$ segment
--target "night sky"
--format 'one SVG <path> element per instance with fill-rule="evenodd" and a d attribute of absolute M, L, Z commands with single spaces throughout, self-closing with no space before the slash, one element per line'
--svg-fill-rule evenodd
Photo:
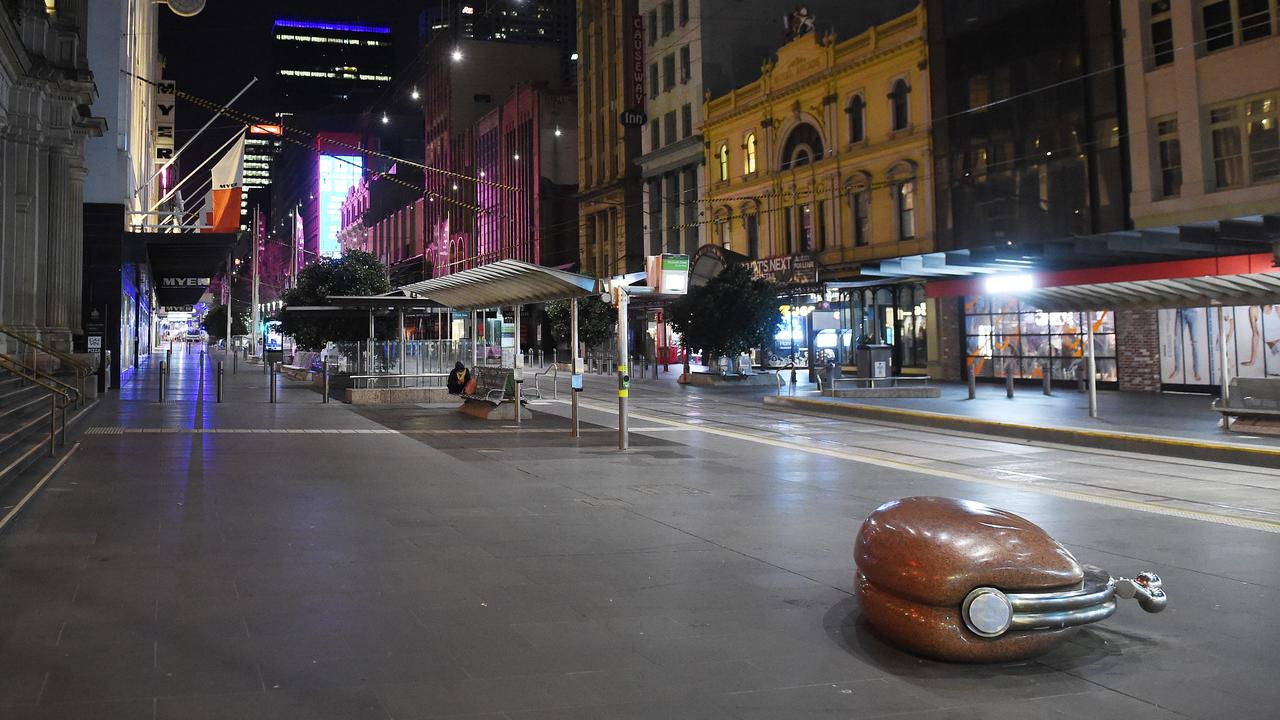
<path fill-rule="evenodd" d="M 160 7 L 160 52 L 166 63 L 166 76 L 177 83 L 178 89 L 222 103 L 234 96 L 255 74 L 260 80 L 234 107 L 268 118 L 274 110 L 271 101 L 271 50 L 272 22 L 277 18 L 328 20 L 390 25 L 397 53 L 397 67 L 408 66 L 418 49 L 418 16 L 425 3 L 397 0 L 209 0 L 204 10 L 194 18 L 181 18 Z M 182 155 L 181 165 L 191 169 L 218 146 L 231 132 L 236 124 L 220 120 Z M 177 142 L 179 146 L 209 119 L 211 113 L 179 98 L 177 110 Z"/>

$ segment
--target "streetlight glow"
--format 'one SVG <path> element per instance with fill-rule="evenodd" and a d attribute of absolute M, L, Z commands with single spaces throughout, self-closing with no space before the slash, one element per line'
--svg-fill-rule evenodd
<path fill-rule="evenodd" d="M 454 62 L 458 62 L 462 60 L 463 54 L 460 48 L 456 48 L 451 52 L 451 57 Z"/>

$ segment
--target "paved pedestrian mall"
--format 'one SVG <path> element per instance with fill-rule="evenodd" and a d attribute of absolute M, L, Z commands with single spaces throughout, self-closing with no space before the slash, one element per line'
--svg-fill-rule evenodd
<path fill-rule="evenodd" d="M 291 382 L 272 406 L 261 366 L 240 364 L 217 405 L 210 366 L 180 352 L 162 405 L 156 401 L 159 376 L 145 364 L 69 433 L 80 448 L 0 537 L 0 718 L 7 720 L 390 718 L 1074 718 L 1274 717 L 1280 700 L 1275 647 L 1280 638 L 1280 471 L 1020 442 L 765 409 L 756 396 L 634 383 L 631 451 L 617 452 L 608 379 L 591 380 L 584 395 L 582 436 L 569 437 L 565 402 L 541 402 L 525 425 L 476 420 L 439 405 L 353 409 Z M 1019 663 L 971 666 L 925 661 L 892 649 L 866 628 L 852 594 L 853 539 L 863 517 L 886 500 L 912 495 L 965 497 L 1012 510 L 1041 525 L 1084 562 L 1126 575 L 1148 568 L 1163 576 L 1171 601 L 1164 614 L 1148 615 L 1131 602 L 1048 655 Z"/>

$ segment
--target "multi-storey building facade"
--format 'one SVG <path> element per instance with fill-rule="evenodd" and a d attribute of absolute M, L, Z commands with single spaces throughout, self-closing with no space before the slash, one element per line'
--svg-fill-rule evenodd
<path fill-rule="evenodd" d="M 96 90 L 85 50 L 89 8 L 84 0 L 50 3 L 7 0 L 0 15 L 0 124 L 5 130 L 0 149 L 0 321 L 69 351 L 73 335 L 81 330 L 82 203 L 85 177 L 85 139 L 103 133 L 106 125 L 88 112 Z M 118 78 L 107 76 L 103 81 L 114 83 Z"/>
<path fill-rule="evenodd" d="M 807 309 L 794 333 L 796 359 L 845 361 L 858 338 L 893 344 L 898 366 L 925 367 L 928 360 L 926 306 L 922 284 L 886 283 L 884 299 L 874 286 L 842 292 L 826 282 L 854 280 L 865 262 L 933 251 L 934 240 L 931 177 L 929 82 L 924 9 L 920 7 L 844 41 L 807 31 L 779 49 L 757 80 L 706 102 L 703 133 L 707 140 L 708 181 L 706 195 L 710 243 L 757 261 L 757 272 L 781 281 L 789 305 Z"/>
<path fill-rule="evenodd" d="M 1151 2 L 1121 4 L 1125 57 L 1133 60 L 1125 66 L 1128 119 L 1133 140 L 1129 145 L 1132 170 L 1131 213 L 1137 227 L 1152 227 L 1280 213 L 1280 22 L 1274 2 L 1242 0 L 1160 0 Z"/>
<path fill-rule="evenodd" d="M 572 87 L 576 61 L 574 54 L 575 31 L 574 0 L 491 0 L 481 3 L 470 0 L 447 0 L 440 3 L 430 3 L 422 12 L 420 18 L 420 38 L 424 44 L 432 41 L 438 36 L 455 39 L 466 39 L 552 46 L 559 50 L 561 70 L 560 84 L 564 87 Z"/>
<path fill-rule="evenodd" d="M 642 107 L 645 91 L 642 50 L 644 29 L 636 0 L 578 0 L 578 45 L 579 60 L 578 85 L 580 269 L 584 273 L 604 277 L 644 269 L 643 183 L 636 160 L 641 154 L 641 127 L 621 125 L 620 112 Z"/>
<path fill-rule="evenodd" d="M 506 238 L 508 256 L 538 262 L 537 244 L 522 236 L 518 243 L 512 234 L 527 233 L 534 224 L 525 214 L 516 214 L 511 204 L 516 198 L 529 198 L 537 193 L 543 154 L 572 140 L 564 134 L 572 125 L 568 118 L 554 119 L 563 103 L 550 99 L 559 96 L 559 53 L 555 47 L 437 37 L 428 50 L 426 73 L 421 86 L 425 121 L 424 151 L 426 170 L 424 183 L 428 275 L 439 276 L 479 264 L 482 253 L 492 257 L 495 232 Z M 482 209 L 496 204 L 506 207 L 500 214 Z M 501 228 L 490 228 L 483 223 L 502 222 Z"/>

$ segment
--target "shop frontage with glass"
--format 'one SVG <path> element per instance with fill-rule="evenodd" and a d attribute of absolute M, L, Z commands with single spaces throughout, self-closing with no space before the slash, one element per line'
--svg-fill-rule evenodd
<path fill-rule="evenodd" d="M 1047 372 L 1053 380 L 1074 381 L 1085 377 L 1085 341 L 1089 314 L 1081 312 L 1045 312 L 1014 297 L 978 295 L 963 298 L 963 328 L 967 362 L 979 378 L 1042 379 Z M 1117 382 L 1115 319 L 1112 311 L 1092 312 L 1095 359 L 1099 382 Z"/>
<path fill-rule="evenodd" d="M 839 304 L 844 315 L 841 326 L 848 329 L 847 336 L 842 339 L 842 364 L 853 365 L 854 351 L 859 344 L 882 344 L 892 347 L 893 367 L 899 372 L 924 371 L 928 362 L 928 305 L 923 282 L 905 283 L 841 289 Z"/>

